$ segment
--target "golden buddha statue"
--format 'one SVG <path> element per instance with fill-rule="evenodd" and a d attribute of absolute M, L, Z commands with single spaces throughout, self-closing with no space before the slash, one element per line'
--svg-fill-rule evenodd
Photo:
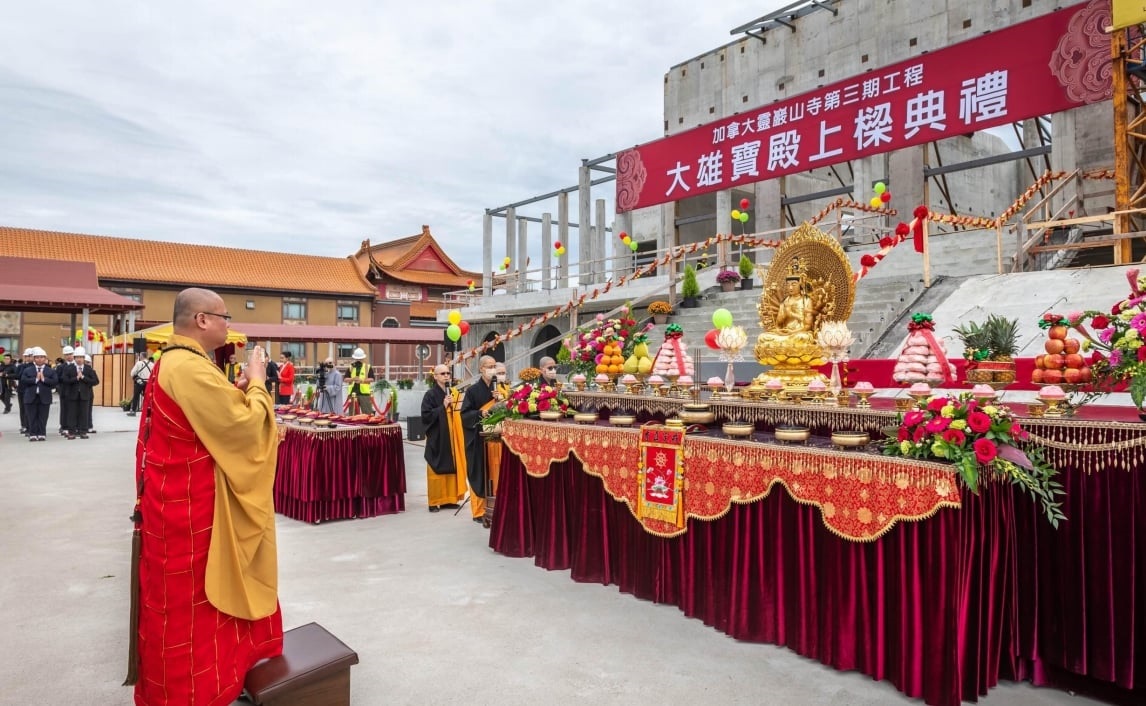
<path fill-rule="evenodd" d="M 756 360 L 772 369 L 759 377 L 778 377 L 791 389 L 805 388 L 812 379 L 824 377 L 813 369 L 826 364 L 826 356 L 816 342 L 819 327 L 824 321 L 837 319 L 846 320 L 850 314 L 854 296 L 850 264 L 836 240 L 806 224 L 797 229 L 777 250 L 765 280 L 765 286 L 757 307 L 762 330 L 754 350 Z"/>

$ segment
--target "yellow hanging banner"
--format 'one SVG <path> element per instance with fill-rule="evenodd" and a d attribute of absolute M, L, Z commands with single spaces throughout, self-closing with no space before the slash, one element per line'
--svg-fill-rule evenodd
<path fill-rule="evenodd" d="M 1112 0 L 1112 25 L 1115 30 L 1121 29 L 1146 22 L 1146 0 Z"/>

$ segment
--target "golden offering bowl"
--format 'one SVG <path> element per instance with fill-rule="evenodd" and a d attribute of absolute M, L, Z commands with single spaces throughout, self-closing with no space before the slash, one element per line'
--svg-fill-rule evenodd
<path fill-rule="evenodd" d="M 1045 406 L 1043 416 L 1048 417 L 1061 417 L 1066 416 L 1067 410 L 1065 400 L 1045 400 L 1041 400 Z"/>
<path fill-rule="evenodd" d="M 787 443 L 803 443 L 807 441 L 810 436 L 810 430 L 808 427 L 783 425 L 775 428 L 774 435 L 776 440 Z"/>
<path fill-rule="evenodd" d="M 687 424 L 712 424 L 715 418 L 714 413 L 710 411 L 707 405 L 701 404 L 684 404 L 679 414 L 680 420 Z"/>
<path fill-rule="evenodd" d="M 685 425 L 682 419 L 673 417 L 675 418 L 667 418 L 664 425 L 667 427 L 676 429 L 677 428 L 683 429 Z"/>
<path fill-rule="evenodd" d="M 870 436 L 868 432 L 856 431 L 834 431 L 831 436 L 831 443 L 835 446 L 841 448 L 861 448 L 867 445 L 870 441 Z"/>
<path fill-rule="evenodd" d="M 1040 402 L 1036 402 L 1028 405 L 1027 409 L 1029 417 L 1042 418 L 1047 407 Z"/>
<path fill-rule="evenodd" d="M 737 438 L 750 437 L 754 430 L 754 425 L 750 423 L 734 422 L 730 422 L 722 424 L 722 432 L 727 436 Z"/>
<path fill-rule="evenodd" d="M 594 412 L 579 412 L 574 415 L 574 422 L 581 424 L 592 424 L 597 421 L 598 415 Z"/>
<path fill-rule="evenodd" d="M 858 400 L 857 406 L 863 408 L 870 408 L 870 397 L 876 392 L 873 390 L 871 391 L 853 391 Z"/>
<path fill-rule="evenodd" d="M 538 413 L 541 420 L 550 421 L 556 421 L 561 418 L 562 414 L 559 410 L 545 410 Z"/>
<path fill-rule="evenodd" d="M 838 394 L 836 400 L 838 407 L 849 407 L 851 399 L 851 393 L 846 390 L 841 390 Z"/>
<path fill-rule="evenodd" d="M 628 415 L 620 414 L 618 415 L 610 415 L 609 422 L 615 426 L 630 426 L 635 422 L 636 418 L 634 415 Z"/>

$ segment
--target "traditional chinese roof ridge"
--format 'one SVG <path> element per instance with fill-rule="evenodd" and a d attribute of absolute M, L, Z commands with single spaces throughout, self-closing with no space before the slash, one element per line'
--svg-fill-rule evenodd
<path fill-rule="evenodd" d="M 481 281 L 481 273 L 463 270 L 445 253 L 432 234 L 428 225 L 423 225 L 421 233 L 373 245 L 367 239 L 355 256 L 361 262 L 360 256 L 364 256 L 375 273 L 395 280 L 421 284 L 444 284 L 448 286 L 465 287 L 469 280 Z M 426 270 L 410 267 L 428 250 L 449 271 Z"/>
<path fill-rule="evenodd" d="M 99 280 L 114 281 L 327 294 L 375 295 L 376 291 L 351 257 L 338 258 L 215 246 L 28 229 L 0 226 L 0 255 L 85 262 L 94 262 Z"/>

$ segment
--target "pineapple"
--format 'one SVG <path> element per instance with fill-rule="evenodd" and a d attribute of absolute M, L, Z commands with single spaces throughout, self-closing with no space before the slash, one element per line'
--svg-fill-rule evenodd
<path fill-rule="evenodd" d="M 978 322 L 969 322 L 965 325 L 957 326 L 952 330 L 959 338 L 964 346 L 964 357 L 968 360 L 967 381 L 976 383 L 993 381 L 993 373 L 988 369 L 979 368 L 984 359 L 975 354 L 990 350 L 990 341 L 986 327 Z"/>
<path fill-rule="evenodd" d="M 1017 319 L 1011 319 L 991 314 L 983 326 L 991 353 L 991 360 L 1002 364 L 993 371 L 993 382 L 1012 383 L 1015 379 L 1015 370 L 1013 357 L 1017 351 L 1019 335 L 1018 323 Z"/>

